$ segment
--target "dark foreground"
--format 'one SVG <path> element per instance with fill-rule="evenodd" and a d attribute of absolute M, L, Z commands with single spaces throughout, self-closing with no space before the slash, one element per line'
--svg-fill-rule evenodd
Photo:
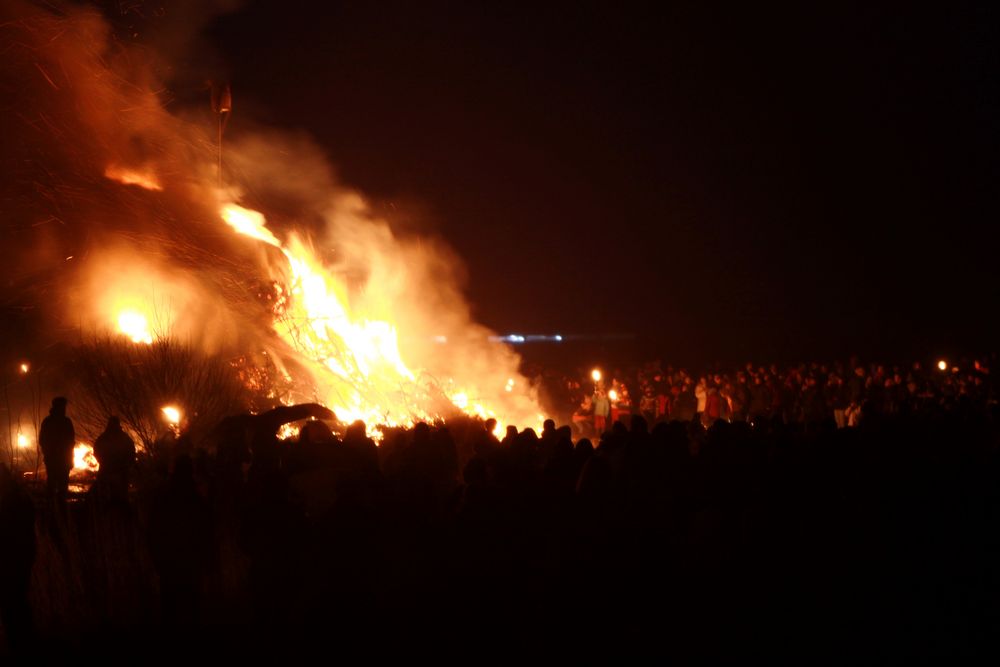
<path fill-rule="evenodd" d="M 148 462 L 135 473 L 127 503 L 108 497 L 97 488 L 60 509 L 34 493 L 37 545 L 29 587 L 30 621 L 6 637 L 6 650 L 24 658 L 120 655 L 144 661 L 169 655 L 239 657 L 317 652 L 328 660 L 361 652 L 370 659 L 425 654 L 443 662 L 545 656 L 567 659 L 646 655 L 682 662 L 852 662 L 977 661 L 993 656 L 1000 626 L 1000 492 L 995 411 L 958 407 L 946 412 L 865 418 L 859 428 L 836 429 L 829 422 L 794 426 L 718 422 L 706 431 L 698 423 L 616 424 L 593 451 L 586 440 L 572 445 L 565 430 L 521 433 L 498 442 L 472 422 L 389 433 L 379 448 L 357 431 L 340 440 L 321 427 L 307 428 L 300 442 L 255 453 L 252 466 L 225 442 L 211 453 L 194 448 L 166 465 Z"/>

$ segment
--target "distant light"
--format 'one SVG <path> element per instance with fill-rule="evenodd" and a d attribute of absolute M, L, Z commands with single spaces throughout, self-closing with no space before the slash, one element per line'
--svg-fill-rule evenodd
<path fill-rule="evenodd" d="M 20 372 L 23 374 L 27 374 L 29 371 L 29 364 L 25 362 L 20 364 Z"/>
<path fill-rule="evenodd" d="M 618 394 L 616 390 L 613 389 L 608 392 L 608 398 L 612 401 L 617 401 L 618 399 Z"/>
<path fill-rule="evenodd" d="M 162 411 L 166 421 L 173 426 L 177 426 L 181 420 L 181 412 L 177 407 L 171 406 L 164 406 Z"/>
<path fill-rule="evenodd" d="M 563 338 L 561 335 L 557 334 L 552 338 L 557 342 L 562 342 Z"/>
<path fill-rule="evenodd" d="M 941 360 L 937 362 L 937 366 L 939 370 L 943 371 L 947 371 L 948 366 L 947 362 L 945 360 Z"/>
<path fill-rule="evenodd" d="M 118 317 L 118 330 L 136 343 L 152 344 L 153 338 L 149 330 L 149 326 L 147 318 L 143 314 L 133 310 L 125 310 L 120 313 Z"/>
<path fill-rule="evenodd" d="M 514 385 L 514 380 L 513 378 L 509 378 L 506 383 L 505 390 L 510 393 L 513 389 Z"/>
<path fill-rule="evenodd" d="M 591 376 L 594 382 L 600 382 L 602 375 L 601 371 L 596 368 L 591 371 Z"/>
<path fill-rule="evenodd" d="M 17 438 L 17 443 L 19 447 L 24 448 L 29 447 L 30 441 L 23 433 L 18 433 Z"/>

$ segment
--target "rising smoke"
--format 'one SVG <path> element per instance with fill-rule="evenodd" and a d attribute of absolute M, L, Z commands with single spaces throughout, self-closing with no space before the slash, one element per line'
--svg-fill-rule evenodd
<path fill-rule="evenodd" d="M 401 234 L 377 216 L 361 194 L 339 183 L 324 153 L 307 137 L 266 128 L 227 135 L 223 188 L 217 187 L 215 126 L 206 91 L 201 106 L 182 106 L 171 92 L 163 72 L 177 73 L 151 44 L 190 45 L 194 39 L 176 35 L 137 43 L 123 41 L 96 9 L 84 7 L 4 1 L 0 33 L 1 135 L 6 149 L 0 174 L 7 244 L 0 251 L 11 302 L 37 307 L 47 324 L 44 335 L 55 338 L 115 330 L 117 316 L 132 303 L 156 313 L 150 327 L 219 355 L 264 350 L 289 368 L 305 369 L 315 384 L 323 375 L 275 337 L 266 295 L 271 285 L 288 277 L 284 258 L 271 247 L 235 234 L 220 219 L 219 206 L 229 200 L 265 213 L 270 229 L 282 240 L 312 249 L 339 282 L 353 319 L 389 321 L 397 331 L 401 356 L 422 382 L 433 382 L 448 396 L 454 387 L 511 422 L 536 424 L 539 412 L 533 390 L 518 372 L 519 359 L 510 349 L 488 342 L 489 331 L 473 322 L 460 288 L 464 273 L 454 253 L 441 241 L 421 234 Z"/>

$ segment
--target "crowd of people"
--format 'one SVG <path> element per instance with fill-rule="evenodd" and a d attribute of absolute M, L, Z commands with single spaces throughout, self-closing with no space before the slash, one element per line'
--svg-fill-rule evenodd
<path fill-rule="evenodd" d="M 228 655 L 360 650 L 373 655 L 422 654 L 461 660 L 550 653 L 568 659 L 652 654 L 685 662 L 874 660 L 901 663 L 933 656 L 964 660 L 990 653 L 1000 617 L 998 416 L 987 365 L 982 361 L 969 372 L 814 365 L 784 371 L 754 367 L 700 376 L 651 364 L 629 377 L 587 378 L 590 414 L 563 427 L 548 420 L 540 432 L 510 426 L 502 440 L 493 436 L 494 422 L 465 419 L 386 430 L 377 444 L 361 422 L 342 426 L 320 405 L 304 405 L 227 418 L 202 442 L 181 435 L 168 450 L 140 455 L 114 418 L 95 450 L 102 471 L 88 495 L 67 501 L 64 447 L 73 428 L 66 401 L 56 399 L 42 437 L 50 473 L 47 490 L 30 491 L 7 467 L 0 466 L 0 596 L 6 651 L 19 655 L 51 653 L 219 650 Z M 279 440 L 278 430 L 291 421 L 303 424 L 296 439 Z"/>
<path fill-rule="evenodd" d="M 576 406 L 571 420 L 578 437 L 595 437 L 620 418 L 626 421 L 633 413 L 643 416 L 648 422 L 700 420 L 706 427 L 720 419 L 730 422 L 755 422 L 779 416 L 786 423 L 817 424 L 830 419 L 840 428 L 857 425 L 863 410 L 885 414 L 905 414 L 948 405 L 960 400 L 971 401 L 983 406 L 997 399 L 989 368 L 990 362 L 984 358 L 961 368 L 941 360 L 929 369 L 919 361 L 908 365 L 863 364 L 854 358 L 846 363 L 809 363 L 780 368 L 775 364 L 760 366 L 748 362 L 744 367 L 693 374 L 684 369 L 652 362 L 631 371 L 614 373 L 609 380 L 596 368 L 588 378 L 565 378 L 563 395 Z"/>

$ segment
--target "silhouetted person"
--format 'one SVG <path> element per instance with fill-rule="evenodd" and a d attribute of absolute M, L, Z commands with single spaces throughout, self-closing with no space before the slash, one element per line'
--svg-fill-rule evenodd
<path fill-rule="evenodd" d="M 135 461 L 136 455 L 135 445 L 131 438 L 122 430 L 119 417 L 111 416 L 105 430 L 94 443 L 94 453 L 99 465 L 97 482 L 111 501 L 127 501 L 130 468 Z"/>
<path fill-rule="evenodd" d="M 175 459 L 174 469 L 168 481 L 155 496 L 149 519 L 149 542 L 151 555 L 160 577 L 161 602 L 164 622 L 171 626 L 193 626 L 198 624 L 201 603 L 203 579 L 211 562 L 212 532 L 212 517 L 209 505 L 198 490 L 192 459 L 186 455 L 180 455 Z"/>
<path fill-rule="evenodd" d="M 68 491 L 69 474 L 73 467 L 73 451 L 75 443 L 75 433 L 73 423 L 66 415 L 67 398 L 57 397 L 52 400 L 49 415 L 42 420 L 38 439 L 45 463 L 47 484 L 50 495 L 60 504 L 65 502 Z"/>
<path fill-rule="evenodd" d="M 5 464 L 0 464 L 0 614 L 10 651 L 15 655 L 22 654 L 30 647 L 34 633 L 33 621 L 28 599 L 28 592 L 35 552 L 34 508 L 31 499 Z"/>

